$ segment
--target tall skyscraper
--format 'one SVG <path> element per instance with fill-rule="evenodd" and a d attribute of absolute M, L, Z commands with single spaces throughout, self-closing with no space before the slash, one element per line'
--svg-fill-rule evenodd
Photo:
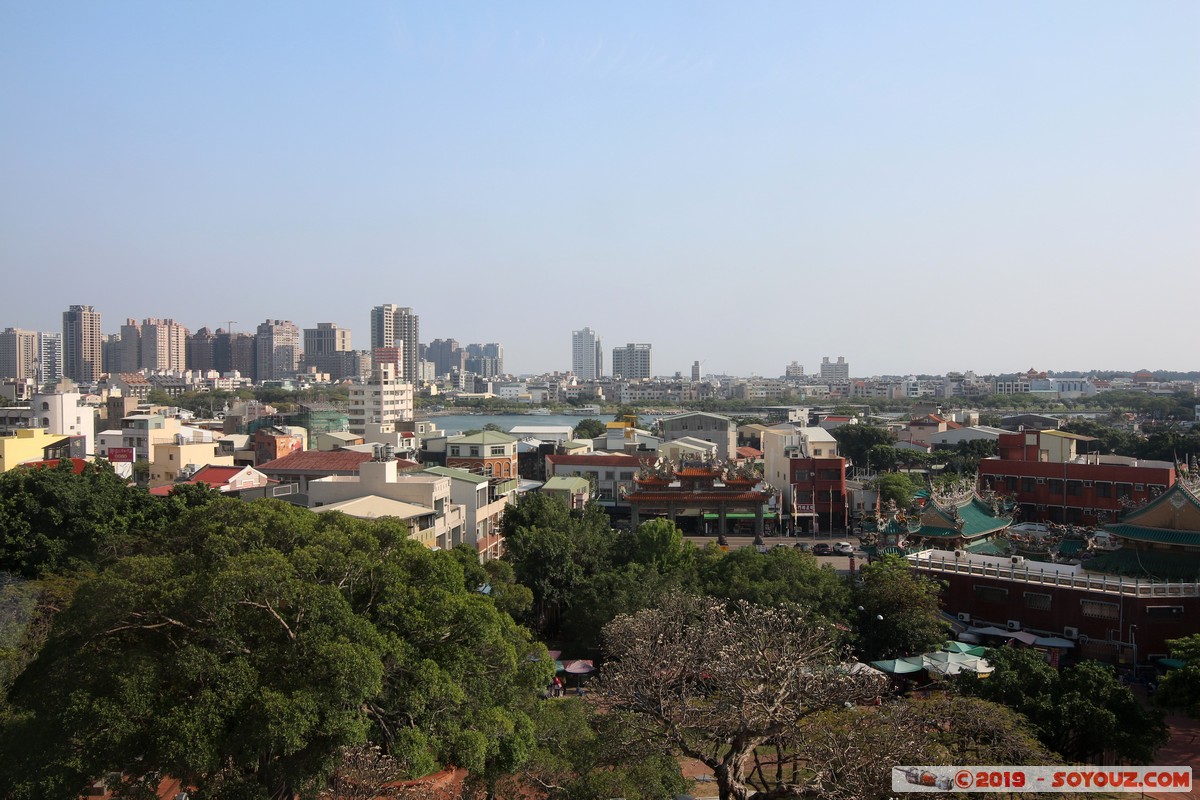
<path fill-rule="evenodd" d="M 216 335 L 206 327 L 202 328 L 187 337 L 185 348 L 185 361 L 189 370 L 194 370 L 202 373 L 215 369 L 215 355 Z"/>
<path fill-rule="evenodd" d="M 63 376 L 63 358 L 62 333 L 40 332 L 39 337 L 39 368 L 38 381 L 42 386 L 59 381 Z"/>
<path fill-rule="evenodd" d="M 440 376 L 456 372 L 464 372 L 466 368 L 467 352 L 460 347 L 458 341 L 453 339 L 436 339 L 429 343 L 426 349 L 426 360 L 434 364 L 435 375 Z"/>
<path fill-rule="evenodd" d="M 14 378 L 20 380 L 37 377 L 39 356 L 38 351 L 38 333 L 10 327 L 0 333 L 0 378 Z"/>
<path fill-rule="evenodd" d="M 823 357 L 820 367 L 820 376 L 822 380 L 849 380 L 849 366 L 844 357 L 838 356 L 836 363 L 830 361 L 829 357 Z"/>
<path fill-rule="evenodd" d="M 65 376 L 79 383 L 91 384 L 98 381 L 102 372 L 102 350 L 101 315 L 91 305 L 71 305 L 68 311 L 63 313 L 63 363 Z"/>
<path fill-rule="evenodd" d="M 351 359 L 351 330 L 337 327 L 336 323 L 318 323 L 316 328 L 304 329 L 304 364 L 306 369 L 315 368 L 318 372 L 329 373 L 333 381 L 358 374 Z"/>
<path fill-rule="evenodd" d="M 301 332 L 297 325 L 287 320 L 268 320 L 258 325 L 255 339 L 256 365 L 255 381 L 279 380 L 294 375 L 299 368 L 301 353 Z"/>
<path fill-rule="evenodd" d="M 417 383 L 419 344 L 419 316 L 414 314 L 412 307 L 402 307 L 392 304 L 385 304 L 373 308 L 371 314 L 371 349 L 399 347 L 402 351 L 401 376 L 405 382 Z"/>
<path fill-rule="evenodd" d="M 147 318 L 140 323 L 130 318 L 121 326 L 120 343 L 115 349 L 119 354 L 119 366 L 106 365 L 109 372 L 135 372 L 142 369 L 153 371 L 184 371 L 187 365 L 186 357 L 188 332 L 184 326 L 171 319 Z"/>
<path fill-rule="evenodd" d="M 603 350 L 601 341 L 597 334 L 589 328 L 572 332 L 572 371 L 579 380 L 597 380 L 603 375 Z"/>
<path fill-rule="evenodd" d="M 653 375 L 651 345 L 647 343 L 629 343 L 623 347 L 617 347 L 612 350 L 612 375 L 629 380 L 650 379 Z"/>
<path fill-rule="evenodd" d="M 691 382 L 701 382 L 703 374 L 701 361 L 698 360 L 693 363 L 691 370 Z"/>
<path fill-rule="evenodd" d="M 489 343 L 485 344 L 473 343 L 467 346 L 466 351 L 467 357 L 466 370 L 484 378 L 492 378 L 504 374 L 504 347 L 498 343 Z"/>

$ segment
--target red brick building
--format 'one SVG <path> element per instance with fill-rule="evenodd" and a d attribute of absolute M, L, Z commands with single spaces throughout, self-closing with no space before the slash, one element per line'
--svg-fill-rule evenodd
<path fill-rule="evenodd" d="M 1049 430 L 1016 432 L 999 436 L 999 456 L 982 460 L 979 465 L 979 488 L 981 492 L 991 491 L 1016 498 L 1022 520 L 1095 526 L 1115 519 L 1122 510 L 1143 504 L 1165 493 L 1175 482 L 1175 466 L 1167 462 L 1143 460 L 1085 452 L 1096 441 L 1090 437 Z"/>

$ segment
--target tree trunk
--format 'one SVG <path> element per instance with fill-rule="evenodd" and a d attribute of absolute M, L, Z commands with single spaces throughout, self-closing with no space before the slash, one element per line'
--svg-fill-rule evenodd
<path fill-rule="evenodd" d="M 728 755 L 723 762 L 715 771 L 720 800 L 747 800 L 750 794 L 746 785 L 746 777 L 744 767 L 746 751 L 738 751 Z"/>

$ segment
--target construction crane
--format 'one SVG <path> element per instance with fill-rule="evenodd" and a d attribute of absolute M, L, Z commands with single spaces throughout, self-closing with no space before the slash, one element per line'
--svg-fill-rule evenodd
<path fill-rule="evenodd" d="M 226 333 L 230 334 L 233 332 L 232 327 L 238 321 L 231 320 L 227 320 L 223 322 L 225 322 L 226 328 Z"/>

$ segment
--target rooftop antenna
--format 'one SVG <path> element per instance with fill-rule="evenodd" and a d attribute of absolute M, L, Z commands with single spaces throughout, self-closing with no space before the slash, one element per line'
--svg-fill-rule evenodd
<path fill-rule="evenodd" d="M 226 332 L 232 334 L 233 330 L 232 326 L 237 323 L 237 321 L 231 320 L 227 320 L 223 322 L 225 322 L 226 326 Z"/>

